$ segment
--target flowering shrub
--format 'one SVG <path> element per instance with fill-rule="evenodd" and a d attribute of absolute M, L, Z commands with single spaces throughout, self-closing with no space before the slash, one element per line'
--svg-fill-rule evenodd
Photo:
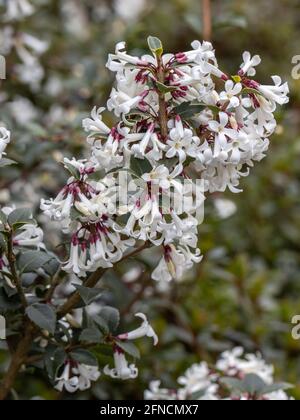
<path fill-rule="evenodd" d="M 268 365 L 263 359 L 260 354 L 244 354 L 243 348 L 237 347 L 231 351 L 227 351 L 222 354 L 215 366 L 211 367 L 205 362 L 195 364 L 188 369 L 183 376 L 178 378 L 178 383 L 182 386 L 178 390 L 166 389 L 160 388 L 160 381 L 154 381 L 150 383 L 150 389 L 145 392 L 145 400 L 187 400 L 191 399 L 200 400 L 290 400 L 284 390 L 290 388 L 290 385 L 282 383 L 274 383 L 273 375 L 274 369 L 272 365 Z"/>
<path fill-rule="evenodd" d="M 160 248 L 161 258 L 151 277 L 162 287 L 174 280 L 180 280 L 188 270 L 201 261 L 197 227 L 203 220 L 203 207 L 205 198 L 209 193 L 229 191 L 239 193 L 240 179 L 248 175 L 253 164 L 264 157 L 269 145 L 269 137 L 274 133 L 276 126 L 274 115 L 277 106 L 288 102 L 288 86 L 277 76 L 273 77 L 273 85 L 262 85 L 254 79 L 260 58 L 244 52 L 242 65 L 232 77 L 219 68 L 212 45 L 207 42 L 194 42 L 189 52 L 165 55 L 159 38 L 149 37 L 148 42 L 152 55 L 137 57 L 128 54 L 124 43 L 117 44 L 115 53 L 109 56 L 107 67 L 116 74 L 116 86 L 112 91 L 106 107 L 120 120 L 111 128 L 102 118 L 104 109 L 95 107 L 83 123 L 90 151 L 88 158 L 79 160 L 65 158 L 63 163 L 70 176 L 56 198 L 42 199 L 41 208 L 45 215 L 60 225 L 61 229 L 69 239 L 69 253 L 66 261 L 62 261 L 45 247 L 43 234 L 29 210 L 3 207 L 0 214 L 1 230 L 0 238 L 1 254 L 1 292 L 12 335 L 18 335 L 18 343 L 12 354 L 11 364 L 0 388 L 0 400 L 7 396 L 22 365 L 31 363 L 45 369 L 50 380 L 57 390 L 71 392 L 88 389 L 101 376 L 94 350 L 100 343 L 113 352 L 114 368 L 110 362 L 103 369 L 103 373 L 113 378 L 124 380 L 137 377 L 139 368 L 127 358 L 138 359 L 139 351 L 131 341 L 145 337 L 152 338 L 155 346 L 159 340 L 143 312 L 135 315 L 142 320 L 141 327 L 126 333 L 119 333 L 120 312 L 111 306 L 103 306 L 97 315 L 90 315 L 85 308 L 99 297 L 103 289 L 99 285 L 100 280 L 109 269 L 151 247 Z M 217 393 L 216 384 L 218 377 L 207 371 L 203 377 L 214 397 Z M 0 151 L 1 158 L 10 139 L 9 131 L 1 127 Z M 65 294 L 61 284 L 68 279 L 72 280 L 73 293 Z M 271 390 L 267 385 L 259 393 L 270 398 Z M 16 8 L 10 11 L 10 20 L 16 17 Z M 2 165 L 14 164 L 6 159 L 2 159 Z M 15 2 L 20 7 L 24 12 L 24 2 Z M 11 346 L 10 336 L 6 341 Z"/>

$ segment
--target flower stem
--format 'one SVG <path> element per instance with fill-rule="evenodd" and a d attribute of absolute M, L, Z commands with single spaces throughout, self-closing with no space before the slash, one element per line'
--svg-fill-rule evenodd
<path fill-rule="evenodd" d="M 159 119 L 161 132 L 162 140 L 165 142 L 168 136 L 168 119 L 167 104 L 165 98 L 165 94 L 162 92 L 158 92 L 159 100 Z M 163 63 L 162 58 L 161 56 L 157 56 L 158 68 L 157 77 L 158 75 L 158 81 L 163 84 L 165 83 L 165 75 Z"/>

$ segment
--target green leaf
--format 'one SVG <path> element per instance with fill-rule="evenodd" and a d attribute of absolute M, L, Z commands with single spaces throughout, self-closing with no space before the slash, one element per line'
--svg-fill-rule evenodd
<path fill-rule="evenodd" d="M 71 352 L 70 353 L 70 357 L 74 360 L 80 363 L 85 364 L 89 366 L 98 366 L 98 363 L 96 358 L 92 353 L 87 350 L 83 349 L 78 349 Z"/>
<path fill-rule="evenodd" d="M 96 298 L 100 296 L 103 292 L 101 289 L 97 288 L 90 288 L 79 285 L 72 284 L 76 288 L 80 295 L 86 305 L 88 305 L 93 302 Z"/>
<path fill-rule="evenodd" d="M 148 40 L 148 44 L 149 48 L 154 55 L 155 56 L 161 57 L 163 53 L 163 46 L 161 41 L 159 38 L 151 36 L 149 36 L 147 42 Z"/>
<path fill-rule="evenodd" d="M 96 328 L 86 328 L 88 329 L 84 329 L 80 335 L 79 339 L 81 342 L 94 343 L 99 343 L 102 341 L 103 337 L 103 336 L 100 331 Z"/>
<path fill-rule="evenodd" d="M 9 214 L 8 219 L 7 219 L 10 226 L 15 227 L 16 225 L 20 225 L 24 224 L 31 223 L 33 222 L 31 209 L 27 208 L 20 208 L 13 211 Z"/>
<path fill-rule="evenodd" d="M 49 262 L 49 261 L 53 259 L 53 256 L 46 253 L 47 252 L 39 251 L 27 251 L 20 254 L 18 259 L 17 262 L 18 269 L 23 273 L 30 273 L 34 272 L 39 269 L 45 267 L 43 266 Z"/>
<path fill-rule="evenodd" d="M 57 375 L 59 370 L 63 365 L 67 359 L 67 355 L 65 351 L 64 350 L 60 348 L 53 350 L 53 348 L 51 348 L 51 350 L 46 353 L 44 360 L 45 367 L 50 378 L 50 379 L 54 380 Z"/>
<path fill-rule="evenodd" d="M 60 265 L 60 263 L 56 256 L 53 254 L 47 254 L 48 256 L 52 258 L 42 266 L 43 270 L 51 277 L 55 275 L 59 269 Z"/>
<path fill-rule="evenodd" d="M 80 174 L 77 168 L 76 168 L 72 165 L 68 163 L 64 163 L 64 167 L 68 170 L 73 177 L 78 180 L 80 179 Z"/>
<path fill-rule="evenodd" d="M 130 167 L 137 176 L 140 177 L 146 173 L 150 173 L 151 172 L 153 168 L 149 161 L 145 159 L 140 159 L 133 157 L 131 157 L 130 163 Z"/>
<path fill-rule="evenodd" d="M 241 392 L 244 392 L 244 388 L 243 381 L 235 378 L 227 377 L 225 378 L 221 378 L 220 383 L 226 387 L 233 390 Z"/>
<path fill-rule="evenodd" d="M 5 166 L 9 166 L 13 165 L 18 163 L 10 159 L 4 158 L 3 157 L 0 161 L 0 168 L 7 167 Z"/>
<path fill-rule="evenodd" d="M 156 81 L 156 85 L 160 92 L 164 93 L 165 94 L 169 93 L 170 92 L 176 91 L 179 88 L 175 86 L 168 86 L 158 81 Z"/>
<path fill-rule="evenodd" d="M 108 334 L 109 332 L 109 328 L 108 324 L 106 320 L 97 315 L 94 315 L 93 318 L 94 323 L 99 327 L 103 334 Z"/>
<path fill-rule="evenodd" d="M 266 386 L 266 383 L 257 375 L 253 374 L 250 374 L 246 375 L 243 381 L 243 384 L 245 391 L 251 395 L 261 395 L 262 392 Z"/>
<path fill-rule="evenodd" d="M 35 303 L 27 308 L 26 311 L 27 316 L 38 326 L 42 329 L 46 330 L 52 334 L 54 334 L 55 330 L 56 322 L 56 314 L 53 308 L 49 305 L 45 304 Z"/>
<path fill-rule="evenodd" d="M 115 308 L 107 306 L 105 307 L 104 307 L 100 310 L 99 317 L 103 319 L 106 323 L 108 327 L 110 332 L 113 332 L 118 328 L 120 320 L 120 315 L 119 311 Z"/>
<path fill-rule="evenodd" d="M 221 383 L 231 389 L 235 391 L 238 391 L 242 393 L 247 393 L 251 395 L 255 395 L 258 396 L 262 395 L 263 392 L 266 387 L 266 383 L 262 380 L 260 376 L 253 374 L 247 374 L 243 380 L 239 380 L 234 378 L 225 378 L 221 379 Z"/>
<path fill-rule="evenodd" d="M 206 109 L 209 109 L 215 113 L 219 113 L 220 111 L 219 107 L 203 104 L 194 104 L 190 102 L 185 102 L 174 108 L 173 112 L 180 116 L 184 119 L 186 119 L 190 118 Z"/>
<path fill-rule="evenodd" d="M 124 351 L 128 354 L 134 358 L 138 359 L 140 358 L 140 354 L 139 350 L 132 342 L 126 341 L 116 340 L 117 345 Z"/>
<path fill-rule="evenodd" d="M 276 384 L 268 385 L 266 386 L 261 393 L 262 395 L 267 394 L 274 392 L 276 392 L 282 390 L 284 391 L 292 388 L 294 387 L 290 384 L 286 383 L 274 383 Z"/>
<path fill-rule="evenodd" d="M 0 210 L 0 221 L 4 226 L 7 222 L 7 216 L 2 212 L 4 211 Z"/>

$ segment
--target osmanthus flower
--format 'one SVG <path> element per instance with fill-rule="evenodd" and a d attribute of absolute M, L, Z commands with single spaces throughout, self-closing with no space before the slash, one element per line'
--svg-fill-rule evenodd
<path fill-rule="evenodd" d="M 214 144 L 214 158 L 219 158 L 223 152 L 222 159 L 226 159 L 227 158 L 225 150 L 229 141 L 235 140 L 238 136 L 238 132 L 232 128 L 231 128 L 228 114 L 221 112 L 219 115 L 220 122 L 214 121 L 209 122 L 209 128 L 211 131 L 216 133 Z"/>
<path fill-rule="evenodd" d="M 124 380 L 133 379 L 137 378 L 138 374 L 138 368 L 133 364 L 129 364 L 126 358 L 125 353 L 119 346 L 115 345 L 113 353 L 114 355 L 114 359 L 115 367 L 111 369 L 106 365 L 103 370 L 103 373 L 109 376 L 114 379 L 120 379 Z"/>
<path fill-rule="evenodd" d="M 178 115 L 175 119 L 175 125 L 172 121 L 168 124 L 172 127 L 169 134 L 170 138 L 167 142 L 168 148 L 166 155 L 167 158 L 173 158 L 177 156 L 180 163 L 184 162 L 188 156 L 195 156 L 197 152 L 197 147 L 200 143 L 200 139 L 196 136 L 193 135 L 193 131 L 184 127 L 181 119 Z"/>
<path fill-rule="evenodd" d="M 86 132 L 90 132 L 90 136 L 93 137 L 93 135 L 97 135 L 101 134 L 106 135 L 110 134 L 111 130 L 103 121 L 102 118 L 102 114 L 105 109 L 106 108 L 100 108 L 94 107 L 91 113 L 91 118 L 87 118 L 83 120 L 83 128 L 84 128 Z"/>
<path fill-rule="evenodd" d="M 138 328 L 130 332 L 124 333 L 117 336 L 118 340 L 134 340 L 139 338 L 146 337 L 153 338 L 154 345 L 156 346 L 158 343 L 158 338 L 153 328 L 149 323 L 145 314 L 141 313 L 136 313 L 135 316 L 142 319 L 142 325 Z"/>
<path fill-rule="evenodd" d="M 134 238 L 122 238 L 119 232 L 116 231 L 116 223 L 105 214 L 95 222 L 91 223 L 78 223 L 76 232 L 73 234 L 70 249 L 70 256 L 68 261 L 64 264 L 63 269 L 67 272 L 74 273 L 80 277 L 85 277 L 88 272 L 95 272 L 99 267 L 108 268 L 113 266 L 113 264 L 121 260 L 125 252 L 130 248 L 134 246 L 135 242 Z"/>
<path fill-rule="evenodd" d="M 203 220 L 196 217 L 203 204 L 206 193 L 223 192 L 227 190 L 239 194 L 241 179 L 248 176 L 255 162 L 264 158 L 269 147 L 269 138 L 277 128 L 274 113 L 278 106 L 288 102 L 288 86 L 277 76 L 273 76 L 274 85 L 266 86 L 253 79 L 256 74 L 256 67 L 261 61 L 259 56 L 252 56 L 247 51 L 243 55 L 243 62 L 235 75 L 230 76 L 220 68 L 211 43 L 195 41 L 188 51 L 165 55 L 160 40 L 150 37 L 148 42 L 152 55 L 134 56 L 127 52 L 125 42 L 118 43 L 114 54 L 109 55 L 107 66 L 116 75 L 116 83 L 107 102 L 107 108 L 118 117 L 118 122 L 112 127 L 106 124 L 104 108 L 94 107 L 91 116 L 83 121 L 84 130 L 88 133 L 87 141 L 90 146 L 90 156 L 85 163 L 79 162 L 83 169 L 72 163 L 79 175 L 72 175 L 65 187 L 55 199 L 42 201 L 42 209 L 53 218 L 63 223 L 63 228 L 71 234 L 70 257 L 64 268 L 69 272 L 83 276 L 99 267 L 109 267 L 121 259 L 127 249 L 134 246 L 136 240 L 144 241 L 162 249 L 160 261 L 153 274 L 153 278 L 164 282 L 182 278 L 185 272 L 202 259 L 198 245 L 197 227 Z M 128 199 L 126 203 L 119 199 L 118 190 L 122 189 L 118 179 L 121 172 L 128 173 L 129 184 L 135 183 L 135 189 L 128 192 Z M 103 185 L 109 179 L 114 185 Z M 186 204 L 183 209 L 177 204 L 181 202 Z M 199 180 L 201 184 L 201 191 L 197 184 Z"/>
<path fill-rule="evenodd" d="M 245 75 L 252 77 L 256 75 L 256 71 L 255 67 L 256 67 L 261 63 L 261 59 L 260 56 L 256 55 L 252 57 L 250 53 L 251 52 L 245 51 L 243 54 L 243 60 L 244 60 L 240 67 L 239 74 L 241 76 L 247 76 Z"/>
<path fill-rule="evenodd" d="M 14 72 L 18 78 L 18 80 L 27 85 L 34 91 L 40 90 L 41 82 L 45 73 L 40 61 L 40 56 L 49 48 L 49 43 L 40 39 L 29 33 L 22 32 L 19 27 L 13 25 L 14 21 L 20 21 L 35 12 L 35 8 L 31 5 L 31 0 L 10 0 L 5 2 L 7 6 L 6 14 L 3 15 L 3 21 L 8 24 L 1 28 L 1 37 L 3 40 L 0 47 L 0 52 L 3 54 L 8 54 L 15 50 L 20 61 L 17 62 L 14 66 Z"/>
<path fill-rule="evenodd" d="M 10 0 L 5 2 L 7 8 L 4 17 L 7 21 L 18 20 L 31 15 L 33 14 L 35 9 L 29 0 Z"/>
<path fill-rule="evenodd" d="M 201 363 L 192 365 L 185 373 L 184 375 L 178 378 L 178 383 L 183 387 L 179 391 L 179 398 L 185 400 L 191 397 L 197 393 L 203 392 L 203 396 L 198 399 L 213 400 L 218 399 L 217 396 L 218 385 L 214 383 L 218 376 L 213 374 L 209 368 L 207 363 L 203 362 Z"/>
<path fill-rule="evenodd" d="M 236 376 L 242 378 L 248 374 L 256 374 L 262 378 L 267 384 L 271 384 L 273 382 L 274 368 L 272 365 L 268 365 L 263 358 L 261 354 L 244 354 L 244 349 L 241 347 L 237 347 L 232 350 L 224 352 L 221 356 L 216 365 L 217 369 L 223 372 L 229 376 Z"/>
<path fill-rule="evenodd" d="M 4 127 L 0 127 L 0 160 L 5 154 L 4 152 L 8 144 L 10 143 L 11 135 L 10 131 L 8 130 Z"/>
<path fill-rule="evenodd" d="M 77 362 L 73 360 L 67 360 L 60 376 L 57 376 L 55 380 L 56 384 L 54 388 L 61 392 L 65 389 L 68 393 L 74 393 L 78 391 L 82 391 L 86 390 L 90 388 L 92 383 L 97 381 L 101 375 L 97 366 L 90 366 L 83 364 Z"/>
<path fill-rule="evenodd" d="M 55 199 L 46 200 L 42 199 L 41 204 L 41 209 L 50 217 L 56 220 L 69 222 L 71 210 L 81 204 L 85 205 L 93 211 L 92 205 L 90 199 L 96 196 L 98 193 L 94 186 L 87 181 L 88 175 L 94 172 L 94 167 L 89 162 L 64 159 L 65 165 L 72 168 L 72 172 L 77 172 L 76 176 L 70 177 L 65 187 L 61 191 Z"/>
<path fill-rule="evenodd" d="M 43 249 L 45 248 L 45 244 L 43 242 L 44 237 L 44 233 L 42 229 L 39 227 L 32 224 L 25 224 L 27 225 L 23 225 L 20 229 L 20 232 L 15 236 L 13 240 L 13 244 L 16 246 L 25 247 L 35 247 L 38 249 Z"/>
<path fill-rule="evenodd" d="M 152 274 L 152 279 L 158 281 L 166 282 L 170 282 L 172 279 L 177 280 L 181 280 L 186 271 L 187 271 L 192 267 L 194 263 L 199 263 L 203 257 L 202 257 L 199 249 L 196 249 L 193 254 L 188 246 L 184 246 L 178 245 L 177 248 L 172 244 L 168 244 L 163 247 L 164 251 L 164 254 L 159 263 L 157 267 Z"/>
<path fill-rule="evenodd" d="M 175 400 L 179 400 L 179 396 L 178 395 L 177 390 L 173 389 L 175 390 L 165 388 L 161 388 L 161 381 L 157 380 L 153 381 L 151 381 L 149 385 L 149 389 L 145 391 L 144 395 L 144 399 L 147 400 L 168 400 L 172 401 Z"/>
<path fill-rule="evenodd" d="M 146 400 L 159 400 L 163 399 L 178 400 L 237 400 L 291 400 L 284 390 L 290 386 L 287 384 L 278 384 L 274 383 L 273 372 L 273 366 L 267 364 L 260 355 L 248 354 L 244 355 L 244 350 L 239 347 L 230 351 L 223 353 L 215 365 L 210 366 L 205 362 L 194 364 L 183 375 L 178 378 L 178 382 L 180 386 L 178 389 L 169 389 L 160 388 L 161 381 L 152 381 L 149 385 L 149 390 L 145 391 L 144 396 Z"/>
<path fill-rule="evenodd" d="M 18 251 L 18 247 L 23 248 L 21 247 L 26 247 L 40 249 L 45 249 L 45 244 L 43 243 L 44 235 L 43 231 L 32 219 L 32 223 L 28 223 L 21 225 L 15 233 L 13 237 L 13 244 Z M 17 208 L 14 206 L 11 207 L 5 207 L 1 208 L 2 213 L 8 216 Z M 1 221 L 0 224 L 1 227 Z"/>
<path fill-rule="evenodd" d="M 235 84 L 232 80 L 228 80 L 225 84 L 225 91 L 221 92 L 219 98 L 222 103 L 227 105 L 226 109 L 234 108 L 238 107 L 240 103 L 240 99 L 238 97 L 242 90 L 242 84 L 240 83 Z"/>
<path fill-rule="evenodd" d="M 128 364 L 128 361 L 126 359 L 125 353 L 120 346 L 116 343 L 114 346 L 114 359 L 115 367 L 111 370 L 108 365 L 104 368 L 103 372 L 107 375 L 113 378 L 125 380 L 130 379 L 135 379 L 138 375 L 138 370 L 134 364 Z M 142 319 L 142 325 L 138 328 L 132 331 L 126 333 L 120 334 L 115 338 L 121 341 L 129 341 L 134 340 L 145 337 L 148 337 L 153 339 L 154 346 L 156 346 L 158 342 L 158 338 L 153 328 L 149 323 L 146 316 L 142 313 L 137 313 L 135 316 Z"/>

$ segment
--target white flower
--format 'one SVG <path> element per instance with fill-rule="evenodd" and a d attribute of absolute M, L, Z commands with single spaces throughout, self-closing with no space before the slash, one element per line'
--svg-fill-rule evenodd
<path fill-rule="evenodd" d="M 217 369 L 223 371 L 226 375 L 233 376 L 238 376 L 243 377 L 248 374 L 255 374 L 261 377 L 267 384 L 271 384 L 273 382 L 273 378 L 274 370 L 273 366 L 269 365 L 265 362 L 260 354 L 244 354 L 243 348 L 237 347 L 231 351 L 227 351 L 222 354 L 221 357 L 217 363 Z"/>
<path fill-rule="evenodd" d="M 146 5 L 146 1 L 144 0 L 115 0 L 114 2 L 116 11 L 119 16 L 126 21 L 131 22 L 136 20 L 143 11 Z"/>
<path fill-rule="evenodd" d="M 151 381 L 149 385 L 149 390 L 146 390 L 144 394 L 144 399 L 147 400 L 177 400 L 178 398 L 177 391 L 163 388 L 160 388 L 161 382 L 162 381 Z"/>
<path fill-rule="evenodd" d="M 72 361 L 67 361 L 63 370 L 62 375 L 56 378 L 55 381 L 56 382 L 55 389 L 61 392 L 65 389 L 68 393 L 74 393 L 79 390 L 82 391 L 89 389 L 91 386 L 91 382 L 95 382 L 100 378 L 100 373 L 98 367 L 85 365 Z"/>
<path fill-rule="evenodd" d="M 225 103 L 229 102 L 227 108 L 236 108 L 240 105 L 240 100 L 237 96 L 241 93 L 242 89 L 242 85 L 240 83 L 234 84 L 233 80 L 228 80 L 225 84 L 225 91 L 224 91 L 220 93 L 220 101 L 221 101 Z"/>
<path fill-rule="evenodd" d="M 11 135 L 10 131 L 3 127 L 0 127 L 0 160 L 5 153 L 4 152 L 11 139 Z"/>
<path fill-rule="evenodd" d="M 152 274 L 152 279 L 158 281 L 169 282 L 173 279 L 178 280 L 182 279 L 183 276 L 187 270 L 191 268 L 194 262 L 200 262 L 202 258 L 200 255 L 200 250 L 195 250 L 197 251 L 193 255 L 187 246 L 178 246 L 178 250 L 172 243 L 168 245 L 164 246 L 164 255 L 160 261 L 157 267 Z"/>
<path fill-rule="evenodd" d="M 218 213 L 219 217 L 222 219 L 226 219 L 230 217 L 235 214 L 237 210 L 237 206 L 236 205 L 232 200 L 218 198 L 214 200 L 214 204 Z"/>
<path fill-rule="evenodd" d="M 135 330 L 132 331 L 127 333 L 120 334 L 117 338 L 121 340 L 134 340 L 143 337 L 148 337 L 153 338 L 154 344 L 156 346 L 158 342 L 158 338 L 154 330 L 150 324 L 149 323 L 146 316 L 142 313 L 138 313 L 134 316 L 141 318 L 143 322 L 141 326 Z"/>
<path fill-rule="evenodd" d="M 228 141 L 231 140 L 236 139 L 238 134 L 234 129 L 228 128 L 229 118 L 227 114 L 223 112 L 220 112 L 219 115 L 220 122 L 214 121 L 210 121 L 209 126 L 210 130 L 216 133 L 214 148 L 214 157 L 218 157 L 222 151 L 226 149 Z"/>
<path fill-rule="evenodd" d="M 213 379 L 210 375 L 210 371 L 208 367 L 207 363 L 203 362 L 202 363 L 193 365 L 185 372 L 184 376 L 178 377 L 178 383 L 184 387 L 184 392 L 187 397 L 201 390 L 205 391 L 205 390 L 211 386 L 212 379 Z"/>
<path fill-rule="evenodd" d="M 20 228 L 21 232 L 14 237 L 13 242 L 15 246 L 27 247 L 27 246 L 31 247 L 35 247 L 39 249 L 41 248 L 45 248 L 45 246 L 43 242 L 43 238 L 44 234 L 42 229 L 38 227 L 33 224 L 27 224 L 25 225 L 24 225 Z"/>
<path fill-rule="evenodd" d="M 282 79 L 278 76 L 272 76 L 272 80 L 274 81 L 274 86 L 264 85 L 258 85 L 257 88 L 264 96 L 265 97 L 271 101 L 277 103 L 281 105 L 285 104 L 289 102 L 288 94 L 289 92 L 289 88 L 287 83 L 282 83 Z"/>
<path fill-rule="evenodd" d="M 91 118 L 87 118 L 83 120 L 83 128 L 93 136 L 93 135 L 98 134 L 103 134 L 107 135 L 109 134 L 111 130 L 102 120 L 102 115 L 101 115 L 105 108 L 100 108 L 94 107 L 91 113 Z"/>
<path fill-rule="evenodd" d="M 27 0 L 9 0 L 6 2 L 7 8 L 6 13 L 4 16 L 6 20 L 16 20 L 21 19 L 34 13 L 34 8 L 31 3 Z"/>
<path fill-rule="evenodd" d="M 169 136 L 171 138 L 167 142 L 169 148 L 166 154 L 166 158 L 173 158 L 177 155 L 180 163 L 185 162 L 187 155 L 196 155 L 196 146 L 201 142 L 197 136 L 193 136 L 192 130 L 183 127 L 181 118 L 178 115 L 175 120 L 175 127 L 171 129 Z"/>
<path fill-rule="evenodd" d="M 137 378 L 138 374 L 138 370 L 134 364 L 130 364 L 129 366 L 125 356 L 124 351 L 117 346 L 115 346 L 114 351 L 114 356 L 115 368 L 111 369 L 110 369 L 108 365 L 104 367 L 103 372 L 107 375 L 115 379 L 120 379 L 124 380 L 133 379 Z"/>
<path fill-rule="evenodd" d="M 261 59 L 260 56 L 256 55 L 252 57 L 251 58 L 251 54 L 247 51 L 243 53 L 243 58 L 244 62 L 241 65 L 239 73 L 242 76 L 246 75 L 250 76 L 254 76 L 256 75 L 256 71 L 255 67 L 259 65 L 261 63 Z"/>
<path fill-rule="evenodd" d="M 111 71 L 116 71 L 118 72 L 123 70 L 126 63 L 135 66 L 141 65 L 142 66 L 147 66 L 148 62 L 141 59 L 137 57 L 130 56 L 126 51 L 126 43 L 124 42 L 120 42 L 116 45 L 115 54 L 110 54 L 108 59 L 107 66 Z"/>

